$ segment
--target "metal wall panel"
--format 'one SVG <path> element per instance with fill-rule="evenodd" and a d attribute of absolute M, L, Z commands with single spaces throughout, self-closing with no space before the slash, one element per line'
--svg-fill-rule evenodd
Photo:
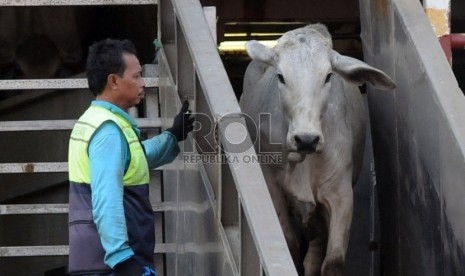
<path fill-rule="evenodd" d="M 396 90 L 389 92 L 377 91 L 368 85 L 369 105 L 380 206 L 381 248 L 381 275 L 465 275 L 465 183 L 465 125 L 459 121 L 465 117 L 465 99 L 419 2 L 411 0 L 360 0 L 362 35 L 365 59 L 368 63 L 385 71 L 394 79 L 398 86 Z"/>
<path fill-rule="evenodd" d="M 190 164 L 183 161 L 184 152 L 192 151 L 193 140 L 189 137 L 185 142 L 179 144 L 181 148 L 181 153 L 175 162 L 172 170 L 163 170 L 163 202 L 172 202 L 175 207 L 172 211 L 166 211 L 164 217 L 165 243 L 174 245 L 172 250 L 166 253 L 166 270 L 165 275 L 169 276 L 194 275 L 231 275 L 231 265 L 226 257 L 214 212 L 216 208 L 209 182 L 205 182 L 207 175 L 201 176 L 200 164 Z M 173 86 L 160 86 L 161 118 L 173 118 L 180 109 L 180 102 Z M 168 78 L 171 71 L 166 67 L 166 63 L 161 63 L 160 68 L 161 77 Z M 170 125 L 169 121 L 164 123 L 165 127 Z"/>

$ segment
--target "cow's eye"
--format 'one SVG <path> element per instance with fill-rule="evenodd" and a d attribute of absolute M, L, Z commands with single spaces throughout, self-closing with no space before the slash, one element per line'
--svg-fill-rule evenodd
<path fill-rule="evenodd" d="M 280 83 L 285 84 L 285 82 L 284 78 L 282 74 L 277 74 L 277 75 L 279 82 L 282 82 Z"/>
<path fill-rule="evenodd" d="M 326 75 L 325 83 L 328 83 L 330 81 L 332 74 L 333 73 L 328 73 L 327 77 Z"/>

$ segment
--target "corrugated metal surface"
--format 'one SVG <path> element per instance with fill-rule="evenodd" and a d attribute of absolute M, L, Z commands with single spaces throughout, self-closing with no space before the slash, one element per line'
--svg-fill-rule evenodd
<path fill-rule="evenodd" d="M 462 118 L 465 118 L 465 100 L 423 9 L 418 1 L 392 0 L 360 0 L 362 35 L 365 60 L 388 73 L 396 81 L 398 88 L 392 92 L 376 91 L 369 86 L 369 102 L 380 205 L 381 241 L 381 275 L 465 275 L 465 182 L 465 125 Z"/>

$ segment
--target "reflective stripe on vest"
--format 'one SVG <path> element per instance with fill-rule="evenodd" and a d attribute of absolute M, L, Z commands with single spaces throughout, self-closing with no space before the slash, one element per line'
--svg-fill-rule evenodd
<path fill-rule="evenodd" d="M 132 128 L 131 124 L 122 117 L 113 113 L 105 108 L 98 106 L 91 106 L 79 119 L 73 129 L 71 134 L 69 150 L 69 178 L 71 182 L 86 184 L 90 184 L 90 165 L 88 153 L 89 143 L 93 135 L 100 125 L 106 121 L 110 120 L 116 123 L 122 131 L 128 143 L 130 152 L 131 160 L 123 179 L 123 184 L 126 186 L 147 184 L 149 181 L 149 170 L 147 161 L 140 141 L 136 134 Z"/>

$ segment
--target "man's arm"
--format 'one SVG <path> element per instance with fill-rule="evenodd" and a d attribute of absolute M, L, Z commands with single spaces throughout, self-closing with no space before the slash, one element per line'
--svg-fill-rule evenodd
<path fill-rule="evenodd" d="M 119 127 L 113 121 L 107 121 L 95 133 L 89 145 L 88 149 L 90 160 L 93 218 L 97 228 L 104 249 L 106 253 L 104 262 L 112 268 L 117 264 L 131 257 L 134 253 L 128 244 L 128 239 L 123 202 L 123 177 L 125 170 L 128 154 L 128 145 Z"/>
<path fill-rule="evenodd" d="M 163 132 L 159 135 L 147 140 L 143 141 L 143 145 L 146 153 L 150 170 L 173 161 L 179 153 L 179 148 L 177 143 L 185 140 L 189 132 L 193 131 L 194 118 L 188 108 L 189 106 L 188 101 L 184 101 L 180 111 L 175 117 L 172 127 Z"/>
<path fill-rule="evenodd" d="M 172 162 L 176 157 L 179 154 L 180 150 L 175 137 L 170 131 L 165 131 L 160 134 L 150 139 L 149 139 L 142 142 L 146 152 L 148 164 L 150 169 L 153 169 L 168 163 Z"/>

